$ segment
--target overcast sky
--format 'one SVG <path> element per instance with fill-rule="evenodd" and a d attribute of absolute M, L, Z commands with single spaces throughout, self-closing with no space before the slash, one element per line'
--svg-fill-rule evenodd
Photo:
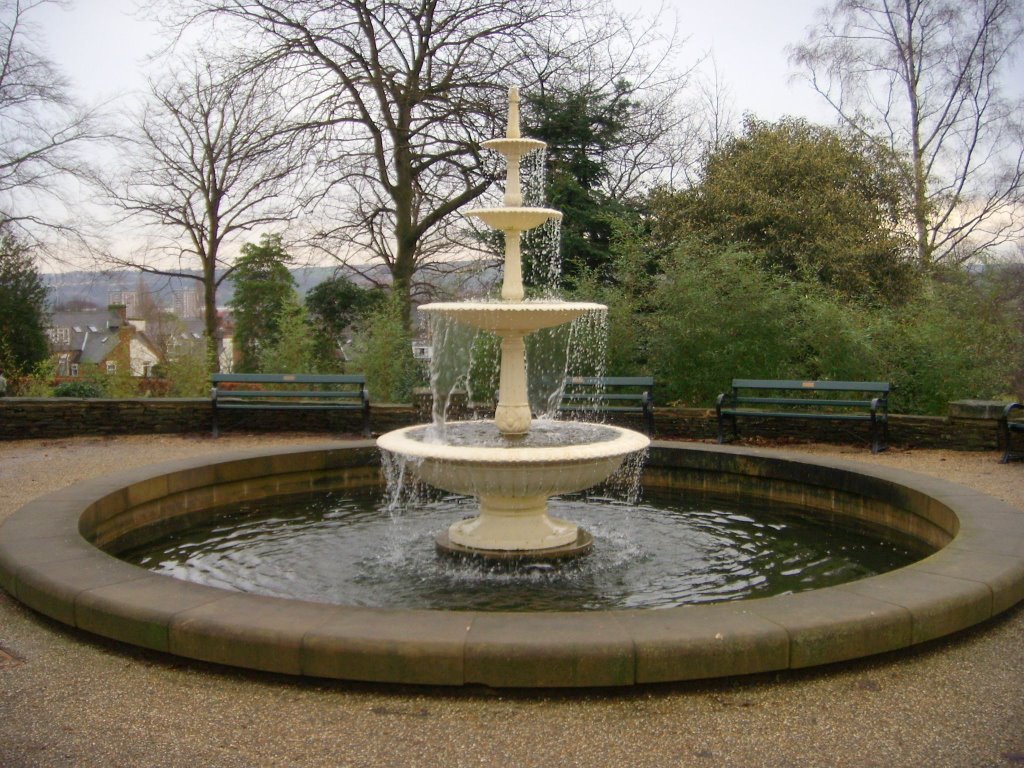
<path fill-rule="evenodd" d="M 799 42 L 825 0 L 728 0 L 722 3 L 705 0 L 665 0 L 666 22 L 673 13 L 678 20 L 681 33 L 690 39 L 679 51 L 680 67 L 687 67 L 705 53 L 713 52 L 719 73 L 732 95 L 737 115 L 747 110 L 764 119 L 775 119 L 784 114 L 801 115 L 817 121 L 831 121 L 832 116 L 822 102 L 804 83 L 790 83 L 791 71 L 784 46 Z M 69 9 L 49 8 L 40 16 L 51 55 L 73 81 L 77 93 L 86 101 L 111 97 L 143 87 L 141 73 L 147 55 L 155 51 L 160 43 L 156 26 L 133 15 L 134 0 L 74 0 Z M 615 0 L 625 8 L 654 13 L 661 4 L 660 0 Z"/>

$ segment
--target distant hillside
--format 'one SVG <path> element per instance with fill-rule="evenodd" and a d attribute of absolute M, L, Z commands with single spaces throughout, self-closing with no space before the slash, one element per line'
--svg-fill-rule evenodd
<path fill-rule="evenodd" d="M 101 272 L 78 271 L 63 273 L 46 273 L 41 276 L 49 291 L 49 303 L 51 307 L 64 306 L 72 302 L 85 302 L 101 307 L 107 306 L 110 291 L 133 291 L 138 289 L 140 280 L 150 292 L 157 296 L 159 303 L 170 306 L 176 293 L 195 291 L 200 285 L 199 280 L 148 274 L 133 270 L 116 270 Z M 453 262 L 448 266 L 457 274 L 437 277 L 437 284 L 447 286 L 454 291 L 464 291 L 468 295 L 481 295 L 485 290 L 485 284 L 495 279 L 496 270 L 489 269 L 480 274 L 474 262 Z M 303 297 L 310 289 L 334 275 L 336 267 L 300 267 L 290 270 Z M 229 304 L 233 296 L 233 285 L 229 278 L 218 291 L 218 305 L 223 307 Z M 356 284 L 369 285 L 367 280 L 350 271 L 345 275 Z M 386 269 L 382 266 L 373 268 L 374 276 L 386 282 Z M 199 271 L 192 271 L 188 274 L 200 275 Z"/>
<path fill-rule="evenodd" d="M 74 301 L 88 302 L 105 308 L 111 291 L 133 291 L 138 289 L 141 280 L 146 289 L 158 297 L 160 303 L 168 305 L 172 303 L 174 294 L 194 291 L 201 286 L 197 279 L 154 275 L 132 270 L 117 270 L 102 272 L 79 271 L 63 273 L 50 273 L 42 275 L 44 283 L 49 289 L 49 306 L 58 306 Z M 311 288 L 333 275 L 335 267 L 302 267 L 291 270 L 301 295 L 305 295 Z M 229 278 L 218 291 L 218 305 L 225 306 L 231 301 L 233 294 L 233 284 Z M 358 283 L 362 282 L 353 273 L 349 278 Z M 199 271 L 188 271 L 198 277 Z"/>

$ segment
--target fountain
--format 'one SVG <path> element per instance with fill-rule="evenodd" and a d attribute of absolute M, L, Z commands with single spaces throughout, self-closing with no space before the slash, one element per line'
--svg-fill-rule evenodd
<path fill-rule="evenodd" d="M 644 487 L 677 497 L 693 491 L 755 504 L 792 504 L 826 525 L 848 520 L 932 554 L 895 570 L 818 589 L 704 605 L 644 601 L 649 608 L 566 607 L 562 594 L 553 595 L 555 610 L 461 609 L 371 604 L 349 594 L 342 582 L 339 604 L 272 596 L 159 575 L 117 558 L 120 553 L 218 519 L 224 504 L 272 502 L 309 493 L 346 495 L 379 490 L 381 450 L 369 440 L 205 455 L 98 477 L 31 501 L 0 525 L 0 588 L 36 611 L 79 630 L 185 658 L 292 675 L 413 684 L 525 687 L 634 685 L 796 669 L 889 652 L 942 637 L 987 620 L 1024 600 L 1024 521 L 1019 510 L 984 494 L 934 478 L 852 462 L 734 447 L 662 442 L 651 447 L 643 475 Z M 521 233 L 560 214 L 520 205 L 518 162 L 523 153 L 543 144 L 518 137 L 517 94 L 511 91 L 508 136 L 485 144 L 508 157 L 509 179 L 505 207 L 471 212 L 507 238 L 502 301 L 427 305 L 426 312 L 499 334 L 502 344 L 500 398 L 495 420 L 400 429 L 380 437 L 379 446 L 429 484 L 479 498 L 479 515 L 453 524 L 440 538 L 444 551 L 506 559 L 578 555 L 590 548 L 590 537 L 573 523 L 550 518 L 547 499 L 599 482 L 649 442 L 645 436 L 613 426 L 534 420 L 527 404 L 524 337 L 541 328 L 560 325 L 600 305 L 524 300 L 518 247 Z M 660 538 L 661 513 L 645 521 L 630 517 L 629 530 Z M 611 546 L 571 565 L 592 566 Z M 376 532 L 348 545 L 353 553 L 363 541 L 381 542 Z M 303 561 L 332 560 L 304 549 Z M 671 547 L 670 560 L 685 560 L 680 547 Z M 353 524 L 337 538 L 356 538 Z M 657 593 L 660 579 L 640 588 Z"/>
<path fill-rule="evenodd" d="M 501 340 L 499 395 L 493 422 L 458 422 L 442 425 L 419 425 L 389 432 L 378 439 L 380 449 L 404 462 L 418 478 L 441 489 L 479 498 L 479 515 L 454 523 L 437 538 L 438 548 L 444 552 L 494 559 L 515 559 L 523 556 L 563 558 L 586 553 L 592 546 L 592 537 L 572 522 L 548 516 L 548 499 L 553 496 L 583 490 L 603 481 L 618 469 L 627 456 L 647 448 L 650 440 L 640 433 L 618 427 L 571 422 L 545 423 L 543 438 L 531 434 L 533 419 L 527 396 L 526 336 L 538 330 L 563 325 L 588 312 L 604 312 L 607 307 L 593 303 L 525 300 L 520 247 L 522 234 L 562 215 L 557 210 L 523 205 L 519 163 L 526 153 L 546 147 L 544 142 L 520 136 L 518 88 L 510 88 L 507 136 L 482 143 L 506 158 L 508 178 L 502 207 L 469 210 L 467 214 L 504 233 L 505 251 L 501 300 L 434 303 L 419 308 L 427 315 L 443 317 L 472 328 L 495 333 Z"/>

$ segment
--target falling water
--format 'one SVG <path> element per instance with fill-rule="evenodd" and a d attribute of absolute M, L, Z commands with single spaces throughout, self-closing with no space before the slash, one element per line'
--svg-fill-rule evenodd
<path fill-rule="evenodd" d="M 523 198 L 523 205 L 529 207 L 544 207 L 546 194 L 546 149 L 538 149 L 530 152 L 523 156 L 520 167 L 521 179 L 521 187 Z"/>

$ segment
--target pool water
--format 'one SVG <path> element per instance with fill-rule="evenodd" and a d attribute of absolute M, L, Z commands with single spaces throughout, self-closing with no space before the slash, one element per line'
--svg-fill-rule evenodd
<path fill-rule="evenodd" d="M 439 494 L 419 500 L 399 514 L 389 513 L 379 491 L 359 495 L 321 494 L 220 508 L 208 523 L 117 556 L 158 573 L 213 586 L 265 595 L 366 607 L 502 611 L 575 611 L 667 607 L 769 596 L 831 586 L 903 567 L 921 555 L 871 533 L 793 509 L 686 494 L 661 494 L 648 490 L 640 502 L 632 504 L 595 496 L 551 499 L 550 514 L 577 522 L 594 536 L 593 553 L 562 564 L 524 562 L 515 567 L 453 560 L 436 554 L 434 537 L 453 522 L 476 513 L 474 499 Z"/>

